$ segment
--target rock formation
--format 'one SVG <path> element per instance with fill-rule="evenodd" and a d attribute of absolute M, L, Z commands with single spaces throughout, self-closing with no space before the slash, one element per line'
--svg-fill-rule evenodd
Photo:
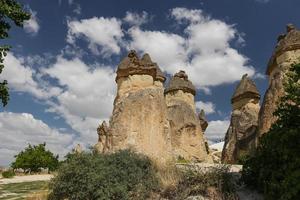
<path fill-rule="evenodd" d="M 198 116 L 200 121 L 200 125 L 202 129 L 203 134 L 208 126 L 208 123 L 206 119 L 204 110 L 202 108 Z"/>
<path fill-rule="evenodd" d="M 208 151 L 207 151 L 204 140 L 203 132 L 201 127 L 199 118 L 197 116 L 195 107 L 194 98 L 196 92 L 195 88 L 191 82 L 188 79 L 188 77 L 183 70 L 174 75 L 170 81 L 168 86 L 165 90 L 165 94 L 166 102 L 168 109 L 168 120 L 170 125 L 171 135 L 171 139 L 172 151 L 176 157 L 183 158 L 187 160 L 206 161 Z"/>
<path fill-rule="evenodd" d="M 255 148 L 256 131 L 258 123 L 259 104 L 260 96 L 258 91 L 253 81 L 248 78 L 246 73 L 242 78 L 235 91 L 233 95 L 231 100 L 233 112 L 232 110 L 231 122 L 226 134 L 225 138 L 225 142 L 222 153 L 222 162 L 231 164 L 236 163 L 239 158 L 244 155 L 248 153 L 251 149 Z"/>
<path fill-rule="evenodd" d="M 110 138 L 108 127 L 106 121 L 103 121 L 101 125 L 99 125 L 98 129 L 97 127 L 98 141 L 94 147 L 97 152 L 102 153 L 108 152 L 111 146 L 111 136 Z"/>
<path fill-rule="evenodd" d="M 166 79 L 164 75 L 157 64 L 153 62 L 147 53 L 140 60 L 135 51 L 130 51 L 127 57 L 124 58 L 118 66 L 116 79 L 117 87 L 117 94 L 114 103 L 113 111 L 108 127 L 104 122 L 98 129 L 99 140 L 95 147 L 100 152 L 114 152 L 118 150 L 130 148 L 147 155 L 159 163 L 163 163 L 180 156 L 188 160 L 194 160 L 203 161 L 209 157 L 205 149 L 203 135 L 195 110 L 194 96 L 196 91 L 193 85 L 188 79 L 186 74 L 182 71 L 176 74 L 171 80 L 168 88 L 164 90 L 164 83 Z"/>
<path fill-rule="evenodd" d="M 83 150 L 80 144 L 77 144 L 73 150 L 73 153 L 78 154 L 82 153 L 83 151 Z"/>
<path fill-rule="evenodd" d="M 289 67 L 293 64 L 300 62 L 300 30 L 298 30 L 291 24 L 287 24 L 287 33 L 279 36 L 275 50 L 272 56 L 269 61 L 266 73 L 269 77 L 269 85 L 267 90 L 265 94 L 261 109 L 259 115 L 259 121 L 257 133 L 257 141 L 262 135 L 268 131 L 276 119 L 273 115 L 273 113 L 276 109 L 280 98 L 284 93 L 283 84 L 285 73 Z"/>

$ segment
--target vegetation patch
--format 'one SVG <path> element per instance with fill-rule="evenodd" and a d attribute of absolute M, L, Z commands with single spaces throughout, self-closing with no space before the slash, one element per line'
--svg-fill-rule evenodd
<path fill-rule="evenodd" d="M 211 197 L 213 196 L 219 199 L 225 199 L 227 200 L 236 199 L 235 190 L 233 179 L 227 167 L 223 166 L 218 168 L 212 168 L 208 171 L 204 171 L 200 169 L 195 165 L 189 165 L 189 167 L 182 170 L 177 170 L 178 174 L 176 175 L 181 178 L 179 178 L 177 184 L 165 189 L 162 195 L 165 198 L 169 199 L 180 200 L 188 198 L 188 197 L 200 195 L 206 197 Z"/>
<path fill-rule="evenodd" d="M 46 181 L 36 181 L 32 182 L 17 183 L 5 184 L 1 184 L 0 187 L 0 200 L 17 199 L 26 199 L 26 198 L 34 193 L 46 192 L 48 188 L 48 182 Z"/>
<path fill-rule="evenodd" d="M 5 178 L 11 178 L 15 176 L 15 174 L 13 170 L 10 170 L 2 172 L 2 177 Z"/>
<path fill-rule="evenodd" d="M 71 200 L 80 199 L 116 199 L 120 200 L 133 199 L 145 199 L 149 198 L 151 194 L 159 189 L 159 182 L 155 168 L 150 159 L 143 155 L 135 153 L 129 150 L 125 150 L 112 154 L 105 154 L 85 153 L 75 154 L 67 159 L 58 170 L 58 175 L 53 180 L 50 185 L 50 193 L 49 198 L 53 200 L 56 199 L 67 199 Z"/>

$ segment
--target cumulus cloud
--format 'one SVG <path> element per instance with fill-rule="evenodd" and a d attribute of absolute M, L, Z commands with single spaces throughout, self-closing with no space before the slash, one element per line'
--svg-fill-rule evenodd
<path fill-rule="evenodd" d="M 96 129 L 101 120 L 108 119 L 112 112 L 113 100 L 115 96 L 116 85 L 114 81 L 115 74 L 112 68 L 103 66 L 99 64 L 93 66 L 89 66 L 77 58 L 70 60 L 60 57 L 57 60 L 53 65 L 48 68 L 44 69 L 43 73 L 58 81 L 61 88 L 64 88 L 63 92 L 56 96 L 56 102 L 50 103 L 51 107 L 48 111 L 51 112 L 59 113 L 73 129 L 80 133 L 84 142 L 93 144 L 96 140 Z"/>
<path fill-rule="evenodd" d="M 215 106 L 212 102 L 208 102 L 198 101 L 195 103 L 196 107 L 196 108 L 199 112 L 202 108 L 205 112 L 205 114 L 210 114 L 215 113 Z"/>
<path fill-rule="evenodd" d="M 226 132 L 229 126 L 230 122 L 229 120 L 216 120 L 214 121 L 209 121 L 208 123 L 208 127 L 206 131 L 205 130 L 205 135 L 208 140 L 210 144 L 215 143 L 219 141 L 224 139 L 225 135 Z"/>
<path fill-rule="evenodd" d="M 247 73 L 251 76 L 255 74 L 255 69 L 247 64 L 248 59 L 231 46 L 231 42 L 235 39 L 240 41 L 240 35 L 233 25 L 227 24 L 221 20 L 217 20 L 203 14 L 202 10 L 191 10 L 184 8 L 175 8 L 171 10 L 171 15 L 177 22 L 181 22 L 185 21 L 187 25 L 182 35 L 161 31 L 147 31 L 135 26 L 128 31 L 132 39 L 128 46 L 142 52 L 148 52 L 156 62 L 160 65 L 162 69 L 168 73 L 173 74 L 180 69 L 184 70 L 188 73 L 190 78 L 197 88 L 207 88 L 209 86 L 214 86 L 226 83 L 231 83 L 239 79 L 243 74 Z"/>
<path fill-rule="evenodd" d="M 63 133 L 55 129 L 50 128 L 49 126 L 42 121 L 35 118 L 32 114 L 26 113 L 22 113 L 0 112 L 0 142 L 1 140 L 0 149 L 0 165 L 6 166 L 13 160 L 13 156 L 26 147 L 28 143 L 33 144 L 39 144 L 44 142 L 48 143 L 46 147 L 56 154 L 62 156 L 71 150 L 72 146 L 71 146 L 73 138 L 71 134 Z"/>
<path fill-rule="evenodd" d="M 144 11 L 141 13 L 131 12 L 127 11 L 126 14 L 126 16 L 122 19 L 126 22 L 131 25 L 135 26 L 139 26 L 148 22 L 149 18 L 148 13 L 145 11 Z"/>
<path fill-rule="evenodd" d="M 97 55 L 110 56 L 113 54 L 119 54 L 121 49 L 120 46 L 121 40 L 124 34 L 121 28 L 121 21 L 115 18 L 93 17 L 94 18 L 80 20 L 80 21 L 75 20 L 71 21 L 68 21 L 68 29 L 67 42 L 75 45 L 76 39 L 81 38 L 87 40 L 89 44 L 89 48 L 93 53 Z"/>
<path fill-rule="evenodd" d="M 57 95 L 60 91 L 60 89 L 56 87 L 48 87 L 48 85 L 45 85 L 41 84 L 35 80 L 36 75 L 37 77 L 37 72 L 34 70 L 29 66 L 25 65 L 24 60 L 25 59 L 21 57 L 17 58 L 14 54 L 10 53 L 8 53 L 4 60 L 4 63 L 5 67 L 1 75 L 0 80 L 8 80 L 8 85 L 13 91 L 22 92 L 27 92 L 40 99 L 45 99 L 49 98 L 54 95 Z"/>
<path fill-rule="evenodd" d="M 36 35 L 38 32 L 40 28 L 40 26 L 38 22 L 37 13 L 38 12 L 32 11 L 30 8 L 31 17 L 30 19 L 24 22 L 24 27 L 23 25 L 25 32 L 26 32 L 32 35 Z"/>

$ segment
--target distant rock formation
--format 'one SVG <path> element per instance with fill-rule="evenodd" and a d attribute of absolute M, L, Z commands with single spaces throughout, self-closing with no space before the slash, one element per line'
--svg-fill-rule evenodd
<path fill-rule="evenodd" d="M 110 138 L 108 127 L 106 121 L 103 121 L 101 125 L 99 125 L 98 129 L 97 127 L 98 141 L 94 147 L 97 152 L 102 153 L 108 152 L 111 147 L 111 136 Z"/>
<path fill-rule="evenodd" d="M 248 78 L 246 73 L 242 78 L 235 91 L 232 97 L 231 101 L 233 110 L 232 112 L 230 125 L 227 131 L 225 138 L 225 142 L 222 153 L 222 163 L 228 163 L 233 164 L 237 162 L 240 157 L 246 154 L 250 151 L 255 148 L 256 131 L 258 123 L 259 104 L 260 96 L 258 91 L 253 81 Z"/>
<path fill-rule="evenodd" d="M 257 143 L 261 136 L 269 130 L 271 126 L 276 120 L 275 116 L 273 116 L 273 112 L 277 109 L 278 102 L 284 93 L 283 82 L 285 77 L 285 73 L 289 67 L 293 64 L 300 62 L 300 30 L 296 29 L 296 27 L 289 23 L 286 28 L 287 29 L 287 33 L 279 36 L 275 50 L 272 56 L 269 61 L 266 73 L 269 77 L 269 86 L 265 94 L 261 109 L 259 115 L 259 121 L 257 133 Z"/>
<path fill-rule="evenodd" d="M 73 150 L 73 153 L 78 154 L 82 153 L 83 151 L 83 150 L 80 144 L 77 144 Z"/>
<path fill-rule="evenodd" d="M 166 162 L 180 156 L 187 160 L 193 160 L 200 161 L 209 160 L 209 156 L 205 148 L 203 134 L 200 126 L 200 122 L 196 114 L 194 99 L 196 91 L 194 86 L 188 79 L 187 75 L 182 71 L 174 75 L 167 89 L 164 89 L 164 83 L 166 79 L 164 75 L 157 64 L 153 62 L 147 53 L 140 60 L 135 51 L 130 51 L 127 57 L 122 60 L 118 67 L 116 80 L 117 86 L 117 94 L 114 103 L 113 111 L 108 127 L 104 122 L 98 129 L 99 140 L 95 147 L 100 152 L 113 152 L 121 149 L 132 148 L 138 152 L 143 153 L 160 163 Z"/>
<path fill-rule="evenodd" d="M 181 157 L 187 160 L 191 160 L 206 161 L 207 157 L 208 150 L 206 148 L 205 142 L 202 129 L 200 125 L 200 121 L 197 115 L 195 107 L 194 98 L 196 91 L 195 87 L 188 79 L 188 77 L 184 71 L 180 71 L 173 76 L 165 90 L 165 94 L 166 102 L 168 109 L 168 120 L 170 125 L 171 135 L 171 139 L 172 151 L 176 157 Z"/>
<path fill-rule="evenodd" d="M 202 108 L 198 116 L 198 117 L 200 121 L 200 125 L 202 129 L 202 130 L 204 133 L 207 127 L 208 127 L 208 123 L 205 116 L 205 112 Z"/>

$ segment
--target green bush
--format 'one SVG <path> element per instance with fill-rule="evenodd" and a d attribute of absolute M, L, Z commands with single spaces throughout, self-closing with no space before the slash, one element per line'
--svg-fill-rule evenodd
<path fill-rule="evenodd" d="M 156 173 L 156 169 L 148 158 L 142 155 L 133 152 L 129 150 L 125 150 L 112 154 L 104 154 L 83 153 L 72 156 L 64 163 L 60 167 L 57 175 L 50 184 L 50 191 L 49 199 L 53 200 L 58 199 L 80 200 L 81 199 L 99 199 L 103 200 L 114 199 L 122 200 L 129 199 L 146 199 L 153 192 L 159 189 L 159 182 Z"/>
<path fill-rule="evenodd" d="M 190 196 L 195 196 L 199 195 L 206 196 L 209 189 L 212 188 L 219 194 L 220 194 L 222 199 L 231 200 L 236 200 L 235 190 L 235 186 L 232 175 L 229 173 L 229 169 L 225 166 L 220 167 L 218 168 L 214 168 L 208 171 L 204 171 L 200 169 L 195 166 L 190 165 L 190 169 L 186 170 L 182 170 L 180 174 L 178 174 L 180 177 L 178 182 L 176 186 L 165 190 L 163 196 L 168 199 L 181 200 L 186 199 Z"/>
<path fill-rule="evenodd" d="M 15 174 L 13 170 L 10 170 L 2 172 L 2 177 L 5 178 L 11 178 L 15 176 Z"/>
<path fill-rule="evenodd" d="M 269 132 L 262 137 L 256 152 L 245 160 L 242 175 L 242 180 L 249 186 L 259 191 L 263 192 L 266 200 L 296 200 L 300 199 L 300 64 L 291 67 L 291 72 L 288 73 L 286 82 L 284 86 L 286 94 L 282 98 L 277 110 L 274 114 L 278 119 L 272 126 Z"/>

